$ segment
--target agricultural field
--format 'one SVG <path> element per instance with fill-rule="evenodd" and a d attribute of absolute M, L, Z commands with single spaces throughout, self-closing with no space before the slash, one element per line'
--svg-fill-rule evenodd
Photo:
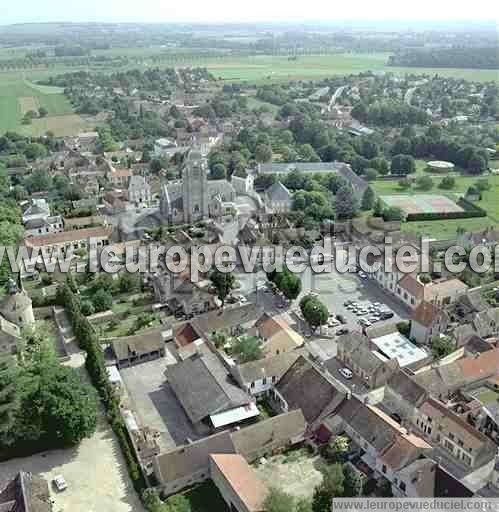
<path fill-rule="evenodd" d="M 434 184 L 432 190 L 421 192 L 415 186 L 413 191 L 427 195 L 447 195 L 454 200 L 457 194 L 464 194 L 468 188 L 478 180 L 486 178 L 491 185 L 490 190 L 482 192 L 482 200 L 474 203 L 484 209 L 488 213 L 487 217 L 463 219 L 454 219 L 412 222 L 407 222 L 402 225 L 404 231 L 412 231 L 431 236 L 438 239 L 447 239 L 455 237 L 458 228 L 463 228 L 468 231 L 476 231 L 491 226 L 499 226 L 499 175 L 485 177 L 455 176 L 456 186 L 450 191 L 442 190 L 438 186 L 442 178 L 433 178 Z M 371 183 L 371 187 L 379 196 L 388 195 L 405 195 L 412 193 L 399 187 L 398 182 L 394 181 L 376 181 Z"/>
<path fill-rule="evenodd" d="M 11 130 L 21 131 L 21 120 L 24 114 L 30 110 L 37 110 L 42 107 L 46 109 L 49 117 L 63 114 L 72 113 L 72 108 L 68 100 L 60 88 L 40 87 L 26 80 L 20 76 L 9 74 L 5 76 L 0 74 L 0 132 Z M 40 121 L 46 121 L 41 118 Z"/>

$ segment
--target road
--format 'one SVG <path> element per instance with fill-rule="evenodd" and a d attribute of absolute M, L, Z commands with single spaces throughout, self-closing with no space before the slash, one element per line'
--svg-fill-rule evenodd
<path fill-rule="evenodd" d="M 345 86 L 341 86 L 336 89 L 331 98 L 326 108 L 325 107 L 325 111 L 330 112 L 332 108 L 335 104 L 338 98 L 343 92 L 347 87 L 346 84 Z"/>
<path fill-rule="evenodd" d="M 412 87 L 407 90 L 404 96 L 404 102 L 408 105 L 410 106 L 411 104 L 412 98 L 417 87 Z"/>

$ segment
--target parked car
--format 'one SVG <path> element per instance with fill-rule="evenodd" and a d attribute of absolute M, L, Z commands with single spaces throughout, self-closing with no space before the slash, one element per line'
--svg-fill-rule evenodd
<path fill-rule="evenodd" d="M 340 336 L 341 335 L 349 334 L 349 329 L 345 328 L 341 328 L 336 331 L 336 335 Z"/>
<path fill-rule="evenodd" d="M 53 483 L 57 490 L 57 491 L 61 492 L 67 489 L 67 484 L 63 476 L 64 475 L 56 475 L 53 479 Z"/>
<path fill-rule="evenodd" d="M 360 271 L 359 270 L 358 275 L 361 279 L 366 279 L 368 277 L 366 273 L 362 271 Z"/>
<path fill-rule="evenodd" d="M 381 312 L 380 315 L 380 319 L 382 320 L 386 320 L 391 318 L 395 315 L 394 314 L 393 312 Z"/>
<path fill-rule="evenodd" d="M 346 324 L 347 322 L 344 316 L 340 314 L 339 313 L 336 317 L 338 321 L 342 324 Z"/>
<path fill-rule="evenodd" d="M 339 372 L 344 378 L 348 379 L 352 379 L 353 375 L 353 373 L 347 368 L 341 368 L 340 367 Z"/>

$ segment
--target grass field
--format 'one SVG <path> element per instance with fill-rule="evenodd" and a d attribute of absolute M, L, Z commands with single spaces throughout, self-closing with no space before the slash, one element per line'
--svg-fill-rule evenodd
<path fill-rule="evenodd" d="M 24 114 L 30 110 L 37 110 L 43 106 L 47 111 L 49 116 L 56 116 L 73 112 L 69 101 L 60 88 L 42 87 L 25 80 L 21 75 L 17 76 L 12 74 L 4 75 L 0 74 L 0 133 L 9 130 L 15 130 L 19 131 L 30 132 L 31 126 L 25 126 L 21 125 L 21 120 Z M 32 122 L 41 125 L 48 121 L 41 119 Z M 38 130 L 35 128 L 34 133 Z"/>
<path fill-rule="evenodd" d="M 499 175 L 487 176 L 487 179 L 492 186 L 489 190 L 482 193 L 482 200 L 475 203 L 488 212 L 487 217 L 478 218 L 409 222 L 403 224 L 403 230 L 408 231 L 413 231 L 439 239 L 449 239 L 455 237 L 459 227 L 463 228 L 468 231 L 477 231 L 490 226 L 499 226 Z M 463 193 L 481 177 L 456 176 L 456 184 L 455 188 L 449 191 L 438 188 L 441 178 L 433 178 L 434 184 L 433 188 L 429 191 L 420 191 L 414 186 L 413 192 L 424 194 L 445 195 L 455 199 L 455 193 Z M 371 186 L 378 196 L 389 195 L 404 195 L 412 193 L 399 187 L 397 181 L 376 181 L 371 183 Z"/>

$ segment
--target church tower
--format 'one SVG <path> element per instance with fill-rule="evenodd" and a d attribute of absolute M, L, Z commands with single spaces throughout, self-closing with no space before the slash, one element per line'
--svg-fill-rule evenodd
<path fill-rule="evenodd" d="M 182 180 L 182 191 L 184 218 L 184 222 L 190 224 L 208 217 L 209 215 L 209 206 L 206 165 L 202 156 L 198 149 L 189 151 L 183 171 Z"/>
<path fill-rule="evenodd" d="M 9 279 L 8 285 L 8 295 L 3 301 L 0 306 L 0 314 L 7 320 L 21 327 L 27 326 L 35 322 L 31 299 L 23 288 L 20 274 L 16 283 L 13 279 Z"/>

